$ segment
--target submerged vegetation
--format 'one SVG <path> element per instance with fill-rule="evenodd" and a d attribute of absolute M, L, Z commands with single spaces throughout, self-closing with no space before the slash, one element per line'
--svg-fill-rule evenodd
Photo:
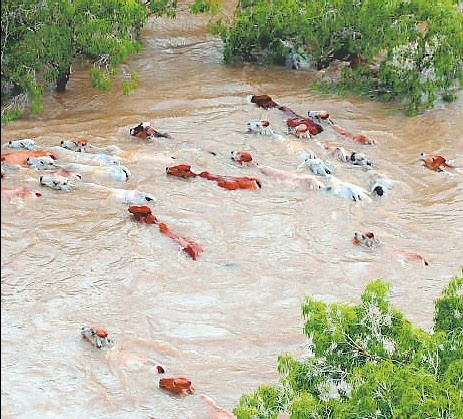
<path fill-rule="evenodd" d="M 389 284 L 382 280 L 376 280 L 366 286 L 359 304 L 324 303 L 307 296 L 302 306 L 302 313 L 305 320 L 304 332 L 309 337 L 305 356 L 297 360 L 288 354 L 281 355 L 278 360 L 278 371 L 281 376 L 280 383 L 274 386 L 263 384 L 252 394 L 243 394 L 233 412 L 239 419 L 264 418 L 277 418 L 279 413 L 289 413 L 292 418 L 344 418 L 463 418 L 463 272 L 451 279 L 441 298 L 435 301 L 434 324 L 432 334 L 420 329 L 404 318 L 403 314 L 392 306 L 388 298 Z"/>
<path fill-rule="evenodd" d="M 314 87 L 327 91 L 345 92 L 350 91 L 404 104 L 408 114 L 415 114 L 434 106 L 437 100 L 454 101 L 463 80 L 463 3 L 456 0 L 368 0 L 237 0 L 233 19 L 227 19 L 218 12 L 231 6 L 223 0 L 192 0 L 186 2 L 190 14 L 209 13 L 217 21 L 210 29 L 224 41 L 224 63 L 245 62 L 277 64 L 317 71 L 330 68 L 341 62 L 336 78 L 320 77 Z M 138 77 L 128 72 L 123 64 L 134 54 L 142 50 L 141 31 L 151 15 L 175 17 L 180 3 L 176 0 L 55 0 L 38 2 L 34 0 L 3 0 L 1 8 L 1 60 L 2 122 L 20 117 L 24 108 L 36 113 L 42 111 L 42 97 L 51 87 L 63 92 L 71 75 L 71 65 L 78 60 L 91 66 L 89 77 L 92 86 L 102 91 L 109 91 L 117 80 L 125 95 L 138 87 Z"/>

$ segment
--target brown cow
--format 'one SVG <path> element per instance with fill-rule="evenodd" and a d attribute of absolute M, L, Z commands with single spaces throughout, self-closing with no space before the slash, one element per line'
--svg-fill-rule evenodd
<path fill-rule="evenodd" d="M 57 160 L 57 156 L 53 153 L 42 150 L 22 150 L 20 151 L 15 151 L 1 154 L 1 161 L 3 164 L 14 165 L 19 165 L 24 166 L 28 164 L 28 159 L 31 157 L 39 157 L 46 156 L 50 157 L 54 160 Z"/>
<path fill-rule="evenodd" d="M 191 380 L 184 377 L 170 377 L 168 378 L 161 378 L 159 381 L 159 387 L 165 390 L 174 394 L 181 394 L 185 395 L 194 394 L 195 390 L 192 384 Z"/>

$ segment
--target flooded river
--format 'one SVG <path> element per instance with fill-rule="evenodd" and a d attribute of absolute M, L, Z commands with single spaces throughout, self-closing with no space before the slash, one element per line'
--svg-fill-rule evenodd
<path fill-rule="evenodd" d="M 366 284 L 378 277 L 391 282 L 391 300 L 415 325 L 431 330 L 435 300 L 452 277 L 460 272 L 463 259 L 463 170 L 436 173 L 421 166 L 420 152 L 440 154 L 463 167 L 463 100 L 443 106 L 409 119 L 393 106 L 357 97 L 325 95 L 310 89 L 311 74 L 278 67 L 225 66 L 221 58 L 222 42 L 207 34 L 202 18 L 180 16 L 175 20 L 153 19 L 144 32 L 145 50 L 127 63 L 127 71 L 139 74 L 140 87 L 127 97 L 116 87 L 106 95 L 89 88 L 88 68 L 74 67 L 67 92 L 46 97 L 44 113 L 2 126 L 1 143 L 29 137 L 48 150 L 81 135 L 97 146 L 117 145 L 132 176 L 125 184 L 89 174 L 68 194 L 39 186 L 40 172 L 30 168 L 7 171 L 1 187 L 28 186 L 43 192 L 41 198 L 25 201 L 2 199 L 1 256 L 2 300 L 2 418 L 209 418 L 199 394 L 206 393 L 230 411 L 243 393 L 254 391 L 261 383 L 277 383 L 277 356 L 283 352 L 301 354 L 307 339 L 302 331 L 301 304 L 307 294 L 325 301 L 357 302 Z M 267 176 L 254 167 L 239 167 L 229 158 L 232 150 L 248 150 L 260 164 L 299 174 L 311 174 L 308 168 L 300 167 L 302 151 L 310 149 L 325 159 L 339 179 L 367 188 L 372 172 L 385 173 L 393 182 L 393 188 L 385 197 L 356 202 L 319 191 L 305 190 Z M 265 94 L 305 116 L 308 110 L 327 109 L 337 124 L 355 132 L 364 132 L 377 142 L 373 146 L 360 145 L 338 136 L 329 126 L 313 139 L 299 139 L 286 133 L 283 115 L 278 109 L 263 110 L 249 102 L 250 95 Z M 135 223 L 125 205 L 85 183 L 89 181 L 116 188 L 144 190 L 158 199 L 148 204 L 157 217 L 175 231 L 200 243 L 205 251 L 194 262 L 154 225 Z M 262 189 L 229 191 L 202 177 L 186 180 L 165 175 L 166 166 L 187 163 L 195 171 L 234 176 L 258 176 Z M 159 377 L 151 367 L 138 368 L 127 361 L 131 354 L 164 364 L 167 376 L 186 376 L 192 380 L 197 393 L 186 397 L 173 397 L 158 388 Z M 354 231 L 372 231 L 384 244 L 426 256 L 429 266 L 402 260 L 396 252 L 365 249 L 352 244 Z M 116 341 L 118 352 L 106 353 L 93 348 L 79 336 L 81 326 L 105 326 Z M 363 152 L 373 164 L 371 171 L 340 162 L 323 153 L 327 143 Z M 146 120 L 161 132 L 169 132 L 178 142 L 163 138 L 147 141 L 129 136 L 129 129 Z M 268 119 L 282 139 L 245 132 L 247 121 Z"/>

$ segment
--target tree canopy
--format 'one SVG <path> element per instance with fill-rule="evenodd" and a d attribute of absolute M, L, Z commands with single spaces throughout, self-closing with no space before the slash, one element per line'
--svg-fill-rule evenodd
<path fill-rule="evenodd" d="M 55 0 L 38 2 L 34 0 L 3 0 L 1 6 L 1 71 L 2 93 L 28 93 L 32 112 L 40 112 L 42 105 L 41 97 L 48 86 L 54 85 L 57 90 L 64 90 L 70 75 L 71 65 L 78 59 L 85 59 L 93 63 L 91 75 L 92 85 L 103 90 L 108 90 L 111 86 L 111 76 L 115 74 L 118 65 L 126 61 L 130 54 L 141 51 L 140 33 L 148 17 L 147 8 L 137 0 Z M 127 90 L 136 86 L 136 76 L 127 75 L 127 84 L 123 85 Z M 2 108 L 2 121 L 5 114 Z"/>
<path fill-rule="evenodd" d="M 278 371 L 282 377 L 278 385 L 261 384 L 253 394 L 243 394 L 233 413 L 239 418 L 277 418 L 279 413 L 288 413 L 295 418 L 456 418 L 463 417 L 463 272 L 452 279 L 440 298 L 435 301 L 433 332 L 427 332 L 415 326 L 398 310 L 392 306 L 388 297 L 390 285 L 386 281 L 378 279 L 368 284 L 364 290 L 359 304 L 325 303 L 306 296 L 302 308 L 302 315 L 305 320 L 304 333 L 308 338 L 306 353 L 300 360 L 286 353 L 278 357 Z"/>
<path fill-rule="evenodd" d="M 221 34 L 225 44 L 224 58 L 227 63 L 241 60 L 253 62 L 284 64 L 288 54 L 296 54 L 314 69 L 326 68 L 335 59 L 347 61 L 350 65 L 344 67 L 339 81 L 333 87 L 322 83 L 317 87 L 326 88 L 334 87 L 338 92 L 348 90 L 387 100 L 401 100 L 405 102 L 407 111 L 412 114 L 434 106 L 437 96 L 449 101 L 454 100 L 463 78 L 463 16 L 458 0 L 408 0 L 371 0 L 367 1 L 321 0 L 239 0 L 233 22 L 223 25 Z"/>

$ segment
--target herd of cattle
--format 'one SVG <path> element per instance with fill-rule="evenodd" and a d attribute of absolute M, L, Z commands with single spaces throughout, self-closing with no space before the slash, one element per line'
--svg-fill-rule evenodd
<path fill-rule="evenodd" d="M 250 101 L 264 110 L 275 108 L 282 112 L 287 130 L 279 135 L 268 120 L 248 121 L 246 125 L 247 132 L 284 140 L 286 135 L 293 136 L 305 143 L 318 147 L 317 151 L 308 148 L 299 153 L 302 161 L 298 168 L 308 168 L 310 173 L 283 170 L 258 163 L 248 150 L 234 150 L 230 152 L 230 160 L 241 167 L 253 167 L 266 179 L 275 179 L 287 186 L 309 191 L 321 191 L 357 202 L 369 202 L 373 199 L 383 199 L 393 190 L 394 182 L 386 176 L 376 171 L 373 164 L 364 153 L 357 150 L 349 150 L 350 146 L 355 147 L 373 146 L 376 141 L 363 133 L 353 133 L 335 123 L 327 111 L 308 111 L 306 116 L 299 115 L 288 107 L 277 104 L 269 95 L 253 95 Z M 69 192 L 82 183 L 112 197 L 119 202 L 128 205 L 129 214 L 135 221 L 157 225 L 160 231 L 179 245 L 185 255 L 196 261 L 204 250 L 200 244 L 171 230 L 165 223 L 159 221 L 147 204 L 154 203 L 157 199 L 150 193 L 134 189 L 108 187 L 101 183 L 84 182 L 88 173 L 101 179 L 108 178 L 115 182 L 125 182 L 132 177 L 130 169 L 124 165 L 124 151 L 116 145 L 101 147 L 91 144 L 83 136 L 70 140 L 62 140 L 58 146 L 46 149 L 31 139 L 12 140 L 3 144 L 1 177 L 14 178 L 17 171 L 25 167 L 39 171 L 38 184 L 58 191 Z M 258 191 L 266 181 L 252 176 L 233 176 L 213 174 L 208 171 L 194 172 L 189 164 L 183 163 L 166 167 L 166 175 L 186 179 L 200 178 L 213 182 L 219 187 L 229 190 L 244 189 Z M 372 174 L 367 188 L 346 182 L 336 177 L 329 160 L 360 167 Z M 3 199 L 13 201 L 39 198 L 43 194 L 39 189 L 21 185 L 6 188 L 2 181 L 1 195 Z M 111 349 L 114 345 L 105 328 L 84 327 L 81 331 L 82 336 L 98 349 Z M 184 377 L 160 378 L 159 387 L 175 394 L 194 394 L 194 388 L 190 380 Z M 174 141 L 178 141 L 168 133 L 160 133 L 147 121 L 129 129 L 130 137 L 151 140 L 162 137 Z M 423 165 L 434 171 L 448 171 L 456 168 L 439 155 L 423 153 L 418 156 Z M 373 248 L 385 245 L 375 237 L 373 232 L 354 232 L 353 244 Z M 315 141 L 315 137 L 325 130 L 332 130 L 336 137 L 347 141 L 348 147 Z M 429 261 L 419 254 L 389 247 L 404 260 L 428 265 Z M 234 416 L 218 406 L 207 395 L 202 396 L 216 417 L 230 418 Z M 157 363 L 156 370 L 160 375 L 165 372 L 165 368 Z"/>
<path fill-rule="evenodd" d="M 303 142 L 318 147 L 317 151 L 305 148 L 299 154 L 302 161 L 297 169 L 308 168 L 311 174 L 285 170 L 258 163 L 248 150 L 233 150 L 230 154 L 231 160 L 240 166 L 257 168 L 264 177 L 277 180 L 287 187 L 305 190 L 318 190 L 357 202 L 385 198 L 393 188 L 394 182 L 386 175 L 377 171 L 365 153 L 351 148 L 349 144 L 357 147 L 372 146 L 376 141 L 363 133 L 354 133 L 335 123 L 328 112 L 323 110 L 309 110 L 306 116 L 300 115 L 288 107 L 277 103 L 268 94 L 252 95 L 249 101 L 265 111 L 274 108 L 282 112 L 287 131 L 282 134 L 276 133 L 269 120 L 248 121 L 246 125 L 247 132 L 284 140 L 286 135 L 294 136 Z M 58 146 L 46 149 L 31 139 L 11 140 L 2 145 L 7 150 L 1 154 L 2 167 L 1 176 L 13 177 L 18 168 L 27 167 L 40 171 L 38 182 L 41 186 L 70 193 L 79 183 L 113 197 L 116 201 L 129 205 L 129 211 L 135 220 L 158 225 L 160 232 L 174 240 L 188 256 L 196 260 L 203 251 L 201 245 L 172 231 L 166 224 L 158 221 L 147 205 L 157 200 L 151 193 L 134 189 L 109 187 L 100 182 L 83 182 L 87 175 L 101 179 L 107 178 L 115 182 L 126 182 L 133 176 L 130 170 L 123 162 L 128 159 L 125 153 L 118 145 L 100 146 L 92 144 L 84 137 L 77 137 L 71 140 L 61 140 Z M 211 173 L 205 170 L 197 173 L 192 171 L 191 165 L 183 163 L 166 167 L 166 175 L 185 179 L 200 178 L 215 182 L 219 187 L 231 190 L 242 189 L 259 190 L 264 182 L 260 178 L 249 176 L 231 176 Z M 370 173 L 368 188 L 344 181 L 334 175 L 329 159 L 365 169 Z M 159 132 L 148 122 L 143 122 L 129 129 L 129 137 L 151 140 L 162 137 L 175 142 L 180 142 L 168 133 Z M 10 200 L 25 200 L 42 196 L 41 190 L 22 185 L 8 188 L 2 184 L 1 197 Z M 442 156 L 422 152 L 419 157 L 424 166 L 437 172 L 457 169 Z M 347 146 L 317 141 L 314 137 L 326 130 L 331 130 L 338 137 L 348 141 Z M 355 244 L 368 245 L 369 241 L 353 240 Z"/>

